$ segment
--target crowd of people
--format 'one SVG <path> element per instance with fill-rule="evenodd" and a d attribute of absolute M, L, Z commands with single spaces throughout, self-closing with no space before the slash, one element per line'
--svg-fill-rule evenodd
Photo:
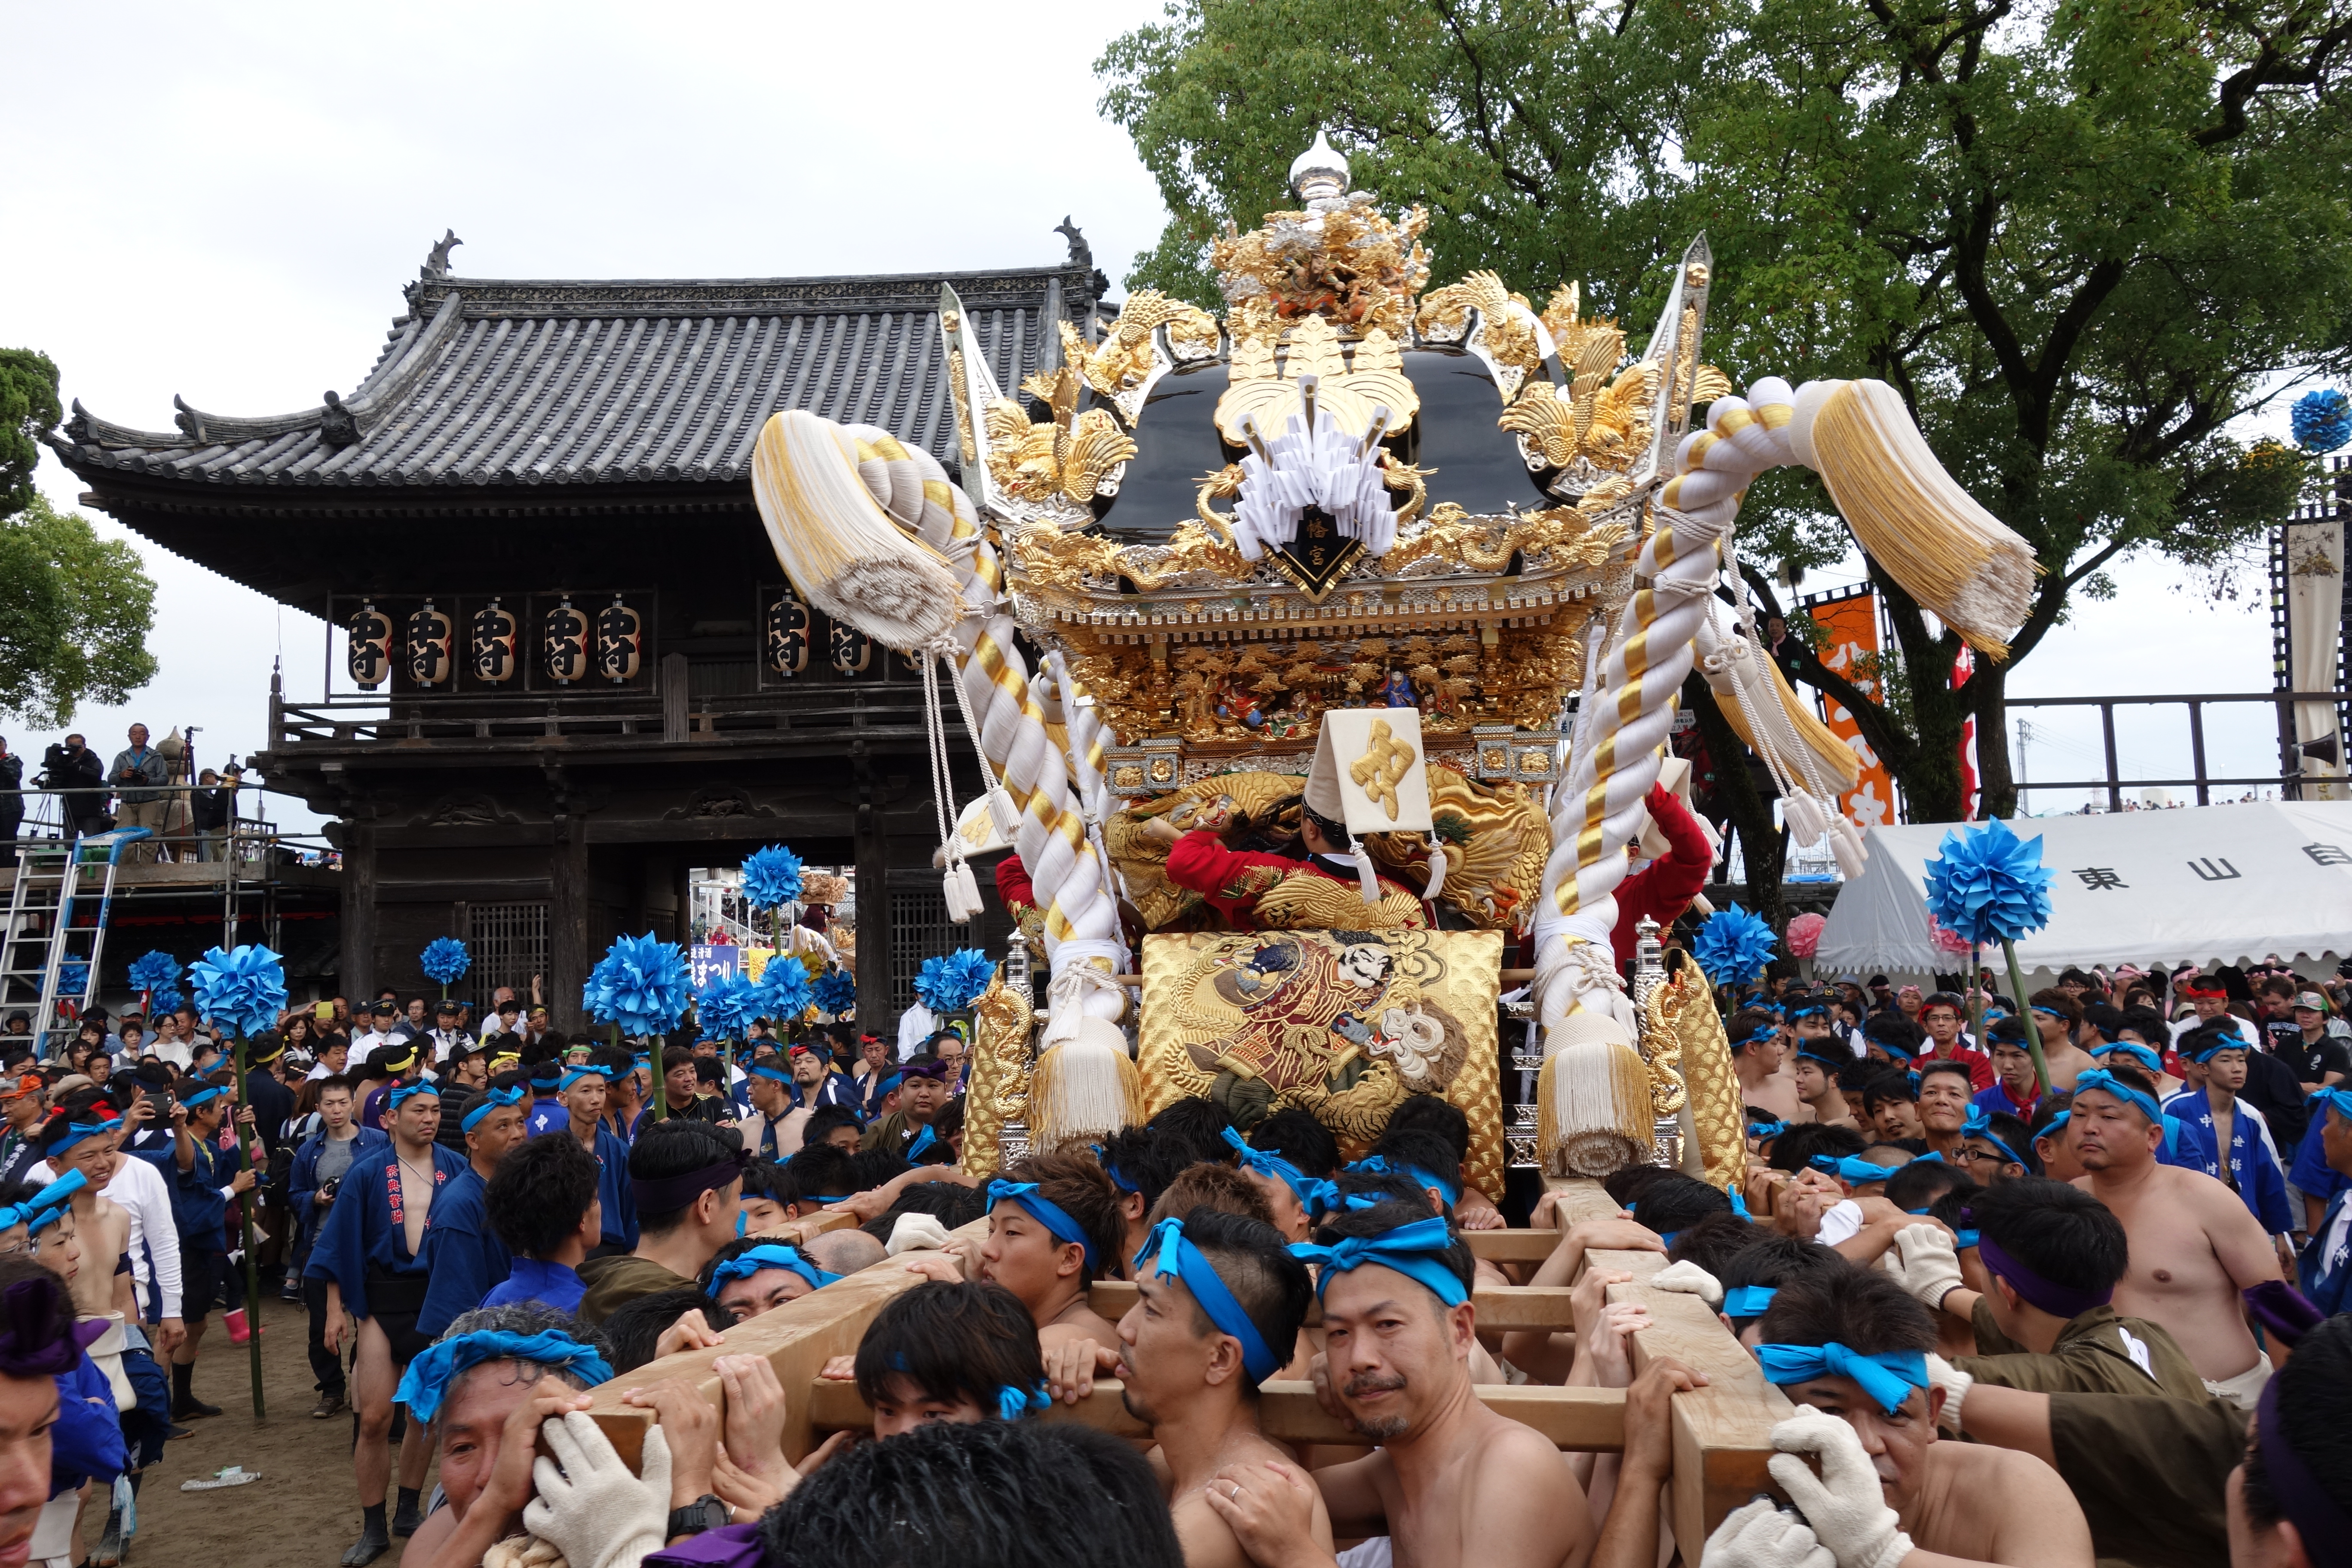
<path fill-rule="evenodd" d="M 356 1568 L 399 1550 L 411 1568 L 635 1568 L 642 1563 L 1142 1563 L 1606 1564 L 1891 1568 L 1906 1558 L 2018 1564 L 2334 1562 L 2352 1495 L 2352 1330 L 2344 1317 L 2352 1097 L 2332 998 L 2306 983 L 2226 972 L 2156 977 L 2074 973 L 2025 999 L 1776 983 L 1727 1021 L 1749 1121 L 1748 1169 L 1736 1190 L 1654 1166 L 1610 1177 L 1618 1217 L 1580 1220 L 1550 1194 L 1526 1219 L 1559 1237 L 1539 1264 L 1481 1259 L 1465 1237 L 1507 1225 L 1501 1199 L 1465 1180 L 1468 1121 L 1440 1098 L 1410 1095 L 1358 1161 L 1307 1110 L 1277 1110 L 1243 1127 L 1210 1100 L 1181 1100 L 1098 1145 L 1032 1152 L 987 1180 L 962 1171 L 964 1037 L 942 1028 L 904 1058 L 853 1025 L 639 1047 L 565 1037 L 536 1003 L 499 994 L 483 1011 L 394 994 L 298 1009 L 247 1047 L 245 1078 L 199 1018 L 94 1016 L 61 1062 L 0 1037 L 0 1429 L 23 1412 L 25 1366 L 54 1386 L 47 1472 L 0 1521 L 0 1561 L 76 1562 L 81 1513 L 107 1510 L 93 1564 L 124 1560 L 141 1473 L 215 1409 L 195 1384 L 209 1317 L 243 1307 L 248 1284 L 306 1301 L 318 1417 L 351 1421 L 359 1532 L 341 1560 Z M 1605 1254 L 1662 1254 L 1654 1286 L 1702 1298 L 1797 1408 L 1773 1433 L 1775 1499 L 1737 1509 L 1707 1542 L 1672 1542 L 1655 1500 L 1677 1460 L 1670 1401 L 1705 1373 L 1633 1345 L 1652 1318 Z M 793 1462 L 782 1447 L 788 1393 L 763 1355 L 727 1352 L 737 1327 L 866 1268 L 914 1275 L 823 1375 L 855 1384 L 874 1421 Z M 1622 1451 L 1571 1454 L 1481 1403 L 1479 1387 L 1509 1383 L 1622 1389 Z M 624 1384 L 654 1421 L 633 1468 L 584 1414 L 587 1389 L 690 1349 L 714 1351 L 720 1406 L 682 1377 Z M 1304 1379 L 1353 1442 L 1286 1447 L 1262 1427 L 1260 1386 Z M 1507 1285 L 1572 1286 L 1568 1330 L 1482 1329 L 1476 1292 Z M 1029 1419 L 1113 1376 L 1146 1441 Z M 1134 1280 L 1134 1308 L 1107 1320 L 1093 1285 Z"/>

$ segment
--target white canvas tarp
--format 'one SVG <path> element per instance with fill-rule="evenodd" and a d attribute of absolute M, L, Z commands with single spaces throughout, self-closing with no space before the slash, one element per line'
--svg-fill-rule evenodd
<path fill-rule="evenodd" d="M 2242 963 L 2275 952 L 2286 960 L 2333 961 L 2352 953 L 2352 803 L 2263 802 L 2192 808 L 2027 819 L 2010 824 L 2021 839 L 2042 838 L 2042 863 L 2053 870 L 2051 921 L 2018 944 L 2021 965 L 2029 971 L 2124 963 Z M 1951 824 L 1876 827 L 1867 834 L 1868 868 L 1839 891 L 1813 959 L 1817 973 L 1893 970 L 1919 973 L 1963 970 L 1967 963 L 1933 943 L 1926 903 L 1925 871 Z"/>

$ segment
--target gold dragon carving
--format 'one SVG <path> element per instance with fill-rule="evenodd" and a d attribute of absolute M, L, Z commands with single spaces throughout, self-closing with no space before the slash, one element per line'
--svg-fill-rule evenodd
<path fill-rule="evenodd" d="M 967 1091 L 962 1170 L 979 1179 L 993 1175 L 1001 1166 L 1001 1142 L 1006 1123 L 1025 1121 L 1030 1065 L 1029 1040 L 1034 1008 L 1030 998 L 1020 991 L 1007 989 L 1000 977 L 993 980 L 974 1005 L 976 1026 L 971 1081 Z"/>
<path fill-rule="evenodd" d="M 1197 359 L 1213 355 L 1220 343 L 1220 330 L 1214 318 L 1193 305 L 1169 298 L 1155 289 L 1140 289 L 1128 296 L 1118 320 L 1100 343 L 1090 348 L 1073 324 L 1062 323 L 1065 359 L 1078 366 L 1085 384 L 1113 405 L 1131 426 L 1139 414 L 1139 396 L 1161 368 L 1153 341 L 1154 330 L 1167 324 L 1171 343 L 1181 358 Z"/>
<path fill-rule="evenodd" d="M 1744 1106 L 1727 1039 L 1705 977 L 1686 957 L 1652 995 L 1644 1021 L 1645 1047 L 1650 1034 L 1679 1042 L 1678 1066 L 1707 1181 L 1729 1192 L 1740 1189 L 1747 1174 Z"/>

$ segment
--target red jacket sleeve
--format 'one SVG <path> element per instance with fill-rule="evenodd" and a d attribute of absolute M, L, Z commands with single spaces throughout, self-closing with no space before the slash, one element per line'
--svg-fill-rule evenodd
<path fill-rule="evenodd" d="M 1619 915 L 1612 943 L 1619 963 L 1630 963 L 1634 955 L 1635 927 L 1643 917 L 1654 919 L 1663 927 L 1671 926 L 1704 886 L 1713 861 L 1713 847 L 1701 826 L 1673 793 L 1658 785 L 1645 798 L 1645 805 L 1669 844 L 1669 853 L 1627 879 L 1617 890 Z"/>
<path fill-rule="evenodd" d="M 1038 901 L 1024 866 L 1017 854 L 1009 854 L 997 864 L 994 872 L 995 884 L 1001 899 L 1009 906 L 1035 907 Z"/>

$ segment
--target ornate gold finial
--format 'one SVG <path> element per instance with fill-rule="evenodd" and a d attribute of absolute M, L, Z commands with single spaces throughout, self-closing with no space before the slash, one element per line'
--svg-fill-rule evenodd
<path fill-rule="evenodd" d="M 1302 201 L 1336 200 L 1344 196 L 1348 187 L 1349 167 L 1347 159 L 1328 144 L 1324 132 L 1318 127 L 1313 145 L 1295 160 L 1289 171 L 1289 185 Z"/>

